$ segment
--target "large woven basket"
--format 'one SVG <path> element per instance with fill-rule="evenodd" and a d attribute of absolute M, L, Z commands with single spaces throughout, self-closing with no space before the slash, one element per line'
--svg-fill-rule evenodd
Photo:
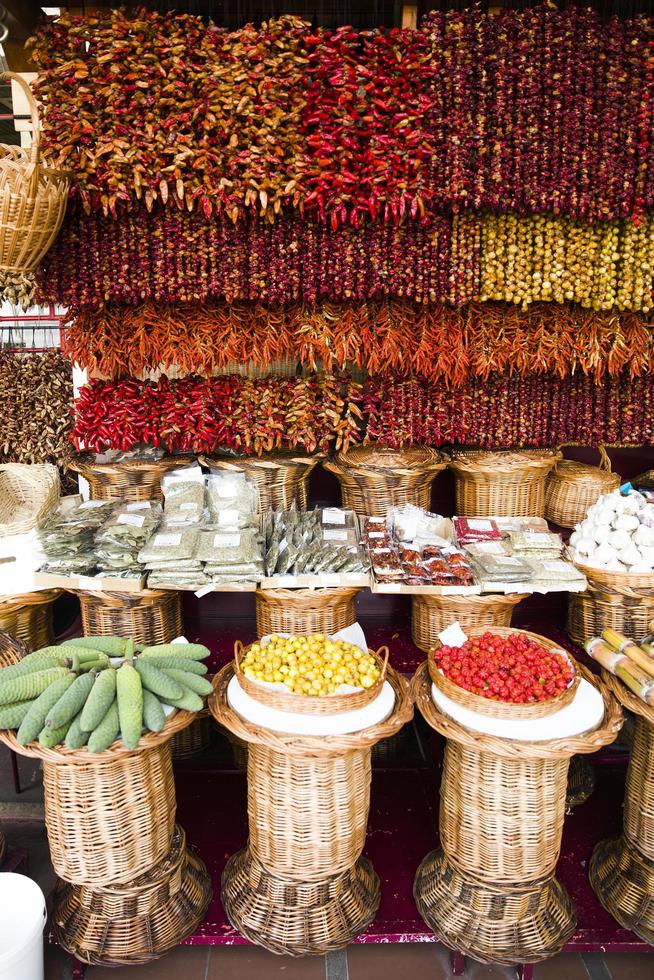
<path fill-rule="evenodd" d="M 53 937 L 57 943 L 82 962 L 100 966 L 117 967 L 143 964 L 153 961 L 179 944 L 195 930 L 204 917 L 212 897 L 211 879 L 202 861 L 185 847 L 184 833 L 176 826 L 171 851 L 156 867 L 122 887 L 113 886 L 97 891 L 87 887 L 60 883 L 56 892 L 52 923 Z"/>
<path fill-rule="evenodd" d="M 11 463 L 0 466 L 0 536 L 24 533 L 39 525 L 57 505 L 60 491 L 59 475 L 56 466 L 49 464 L 30 464 Z"/>
<path fill-rule="evenodd" d="M 61 590 L 52 589 L 19 595 L 0 599 L 0 628 L 24 642 L 29 652 L 54 643 L 53 616 L 53 603 L 62 594 Z"/>
<path fill-rule="evenodd" d="M 192 757 L 206 750 L 211 742 L 212 720 L 207 713 L 203 712 L 197 716 L 195 720 L 171 739 L 170 746 L 173 761 Z"/>
<path fill-rule="evenodd" d="M 370 688 L 339 694 L 332 694 L 320 697 L 314 697 L 287 691 L 280 685 L 274 688 L 251 680 L 241 671 L 241 662 L 247 651 L 238 640 L 235 645 L 234 672 L 242 689 L 252 698 L 265 706 L 293 713 L 314 715 L 336 714 L 360 709 L 368 704 L 378 696 L 386 679 L 389 653 L 388 647 L 383 647 L 377 651 L 369 650 L 370 655 L 374 658 L 380 670 L 380 676 Z"/>
<path fill-rule="evenodd" d="M 430 511 L 432 485 L 436 475 L 447 467 L 447 461 L 443 455 L 429 447 L 419 447 L 400 450 L 393 450 L 375 446 L 365 446 L 338 453 L 333 461 L 323 461 L 324 468 L 337 476 L 341 487 L 343 506 L 353 510 L 360 516 L 385 516 L 391 506 L 402 506 L 409 503 Z"/>
<path fill-rule="evenodd" d="M 460 596 L 419 595 L 412 596 L 412 611 L 411 626 L 412 640 L 417 647 L 425 652 L 430 650 L 438 639 L 438 635 L 448 626 L 457 621 L 465 631 L 474 627 L 510 627 L 514 607 L 527 596 L 520 594 L 504 595 Z"/>
<path fill-rule="evenodd" d="M 475 637 L 489 631 L 504 638 L 517 634 L 528 637 L 531 641 L 551 652 L 562 654 L 569 660 L 575 671 L 574 678 L 567 688 L 556 696 L 546 701 L 525 704 L 497 701 L 472 693 L 449 680 L 437 667 L 431 653 L 428 658 L 428 668 L 431 679 L 438 689 L 454 702 L 466 708 L 489 717 L 512 719 L 533 719 L 549 716 L 572 702 L 576 693 L 580 678 L 577 666 L 569 654 L 548 638 L 526 631 L 503 627 L 490 627 L 481 626 L 467 629 L 468 637 Z M 437 638 L 432 649 L 438 649 L 443 645 Z"/>
<path fill-rule="evenodd" d="M 170 470 L 187 465 L 192 461 L 192 456 L 165 456 L 158 460 L 128 460 L 123 462 L 98 464 L 91 453 L 68 458 L 65 464 L 67 469 L 80 475 L 89 482 L 91 499 L 105 500 L 118 499 L 134 502 L 139 501 L 160 499 L 162 495 L 160 483 L 163 476 Z"/>
<path fill-rule="evenodd" d="M 310 474 L 321 458 L 320 456 L 305 456 L 289 452 L 266 455 L 256 458 L 199 457 L 202 465 L 227 471 L 232 470 L 244 472 L 256 485 L 258 492 L 258 513 L 265 514 L 271 510 L 288 510 L 294 502 L 300 510 L 306 510 L 308 499 L 308 482 Z"/>
<path fill-rule="evenodd" d="M 168 643 L 183 634 L 182 610 L 180 593 L 162 590 L 149 590 L 141 593 L 79 592 L 83 631 L 84 636 L 107 635 L 130 637 L 136 642 L 150 645 Z"/>
<path fill-rule="evenodd" d="M 620 484 L 620 476 L 612 473 L 610 460 L 604 448 L 600 447 L 600 463 L 598 467 L 566 459 L 560 460 L 549 474 L 546 483 L 545 518 L 562 527 L 572 528 L 585 518 L 588 508 L 594 504 L 599 497 L 618 488 Z"/>
<path fill-rule="evenodd" d="M 615 589 L 589 580 L 587 590 L 582 593 L 573 593 L 568 596 L 567 631 L 573 641 L 580 645 L 609 628 L 634 639 L 637 643 L 643 640 L 650 632 L 650 622 L 654 616 L 654 593 L 650 590 Z"/>
<path fill-rule="evenodd" d="M 355 587 L 336 588 L 312 590 L 308 589 L 290 590 L 283 589 L 273 590 L 258 590 L 255 595 L 256 609 L 256 625 L 258 637 L 280 632 L 301 635 L 320 633 L 331 635 L 356 622 L 356 596 L 361 590 Z"/>
<path fill-rule="evenodd" d="M 654 590 L 654 573 L 644 573 L 622 572 L 600 569 L 593 566 L 584 564 L 575 557 L 574 564 L 588 578 L 588 583 L 597 586 L 603 586 L 627 594 L 635 590 Z"/>
<path fill-rule="evenodd" d="M 518 452 L 461 451 L 453 453 L 449 466 L 455 472 L 456 513 L 462 516 L 482 517 L 545 516 L 545 485 L 548 474 L 561 458 L 561 453 L 547 450 L 525 450 Z"/>
<path fill-rule="evenodd" d="M 2 144 L 3 157 L 0 163 L 0 270 L 5 272 L 26 273 L 34 270 L 49 250 L 61 226 L 67 204 L 69 179 L 66 173 L 43 165 L 41 161 L 41 131 L 37 104 L 28 85 L 21 76 L 12 72 L 3 72 L 0 78 L 4 83 L 12 79 L 23 89 L 29 104 L 32 121 L 32 143 L 30 149 Z"/>

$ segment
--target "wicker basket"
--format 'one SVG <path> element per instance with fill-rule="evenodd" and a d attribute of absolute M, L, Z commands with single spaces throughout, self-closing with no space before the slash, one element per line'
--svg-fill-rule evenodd
<path fill-rule="evenodd" d="M 379 903 L 379 882 L 370 864 L 360 857 L 365 840 L 369 805 L 371 746 L 395 733 L 413 716 L 406 683 L 389 668 L 388 679 L 396 694 L 395 710 L 385 721 L 357 733 L 342 736 L 306 737 L 273 732 L 242 720 L 229 706 L 226 692 L 234 670 L 229 664 L 214 679 L 215 692 L 209 706 L 217 721 L 248 744 L 248 812 L 250 837 L 248 847 L 230 859 L 222 877 L 222 901 L 230 921 L 246 938 L 274 952 L 292 955 L 319 954 L 344 947 L 372 921 Z"/>
<path fill-rule="evenodd" d="M 618 678 L 603 671 L 603 676 L 608 688 L 620 703 L 636 716 L 632 749 L 625 788 L 623 836 L 599 843 L 593 853 L 589 868 L 590 882 L 601 903 L 620 924 L 634 932 L 648 943 L 654 945 L 654 709 L 630 692 Z"/>
<path fill-rule="evenodd" d="M 0 600 L 0 629 L 5 631 L 23 641 L 30 652 L 52 644 L 54 640 L 53 619 L 53 603 L 62 594 L 61 590 L 52 589 L 33 593 L 29 593 Z"/>
<path fill-rule="evenodd" d="M 610 589 L 627 594 L 635 590 L 654 590 L 654 573 L 639 573 L 610 571 L 583 564 L 578 559 L 574 559 L 574 564 L 588 579 L 589 584 L 600 586 L 606 586 Z"/>
<path fill-rule="evenodd" d="M 510 627 L 514 607 L 527 596 L 520 594 L 503 595 L 461 596 L 419 595 L 412 596 L 412 615 L 411 624 L 412 640 L 417 647 L 425 652 L 429 652 L 438 638 L 439 633 L 451 624 L 458 622 L 464 630 L 479 626 L 488 627 Z"/>
<path fill-rule="evenodd" d="M 293 713 L 316 715 L 321 714 L 337 714 L 359 709 L 367 705 L 378 696 L 386 679 L 389 652 L 388 647 L 383 647 L 378 651 L 369 650 L 370 655 L 374 658 L 380 670 L 380 676 L 370 688 L 339 694 L 332 694 L 320 697 L 313 697 L 267 686 L 250 679 L 241 670 L 240 664 L 246 651 L 238 640 L 235 645 L 234 668 L 240 687 L 252 698 L 261 704 L 272 708 Z"/>
<path fill-rule="evenodd" d="M 207 713 L 202 713 L 189 725 L 171 739 L 170 747 L 173 760 L 182 760 L 196 755 L 206 750 L 211 742 L 212 721 Z"/>
<path fill-rule="evenodd" d="M 455 474 L 456 504 L 456 513 L 462 516 L 485 517 L 543 516 L 545 509 L 545 485 L 548 474 L 561 458 L 561 452 L 526 450 L 519 452 L 484 452 L 462 451 L 453 454 L 450 465 Z"/>
<path fill-rule="evenodd" d="M 385 516 L 391 506 L 400 506 L 409 503 L 430 511 L 432 484 L 437 474 L 446 468 L 447 462 L 444 456 L 435 450 L 425 447 L 401 450 L 390 450 L 379 446 L 358 447 L 337 454 L 334 461 L 323 461 L 324 468 L 337 476 L 341 487 L 343 506 L 353 510 L 360 516 Z"/>
<path fill-rule="evenodd" d="M 100 464 L 95 462 L 93 454 L 83 454 L 76 457 L 70 457 L 65 464 L 67 469 L 80 475 L 89 483 L 91 499 L 105 500 L 119 499 L 131 502 L 160 499 L 162 495 L 160 484 L 162 477 L 169 471 L 192 463 L 192 456 L 165 456 L 158 460 L 128 460 L 123 462 Z"/>
<path fill-rule="evenodd" d="M 39 525 L 57 505 L 59 499 L 60 485 L 58 470 L 53 464 L 29 464 L 11 463 L 0 466 L 0 536 L 24 533 Z"/>
<path fill-rule="evenodd" d="M 19 662 L 29 651 L 23 642 L 6 631 L 0 630 L 0 668 Z"/>
<path fill-rule="evenodd" d="M 103 635 L 113 635 L 133 638 L 135 642 L 152 645 L 168 643 L 183 634 L 181 597 L 179 592 L 160 590 L 149 590 L 138 594 L 99 592 L 79 592 L 83 631 L 84 636 Z"/>
<path fill-rule="evenodd" d="M 650 632 L 650 622 L 654 616 L 654 593 L 650 591 L 625 590 L 621 591 L 589 581 L 587 591 L 582 593 L 571 593 L 568 597 L 568 606 L 566 630 L 575 643 L 582 645 L 590 638 L 601 635 L 603 630 L 609 628 L 632 638 L 639 644 Z"/>
<path fill-rule="evenodd" d="M 572 528 L 585 518 L 588 508 L 597 502 L 599 497 L 618 488 L 620 484 L 620 476 L 612 473 L 610 460 L 604 448 L 600 447 L 600 465 L 596 467 L 565 459 L 559 461 L 546 479 L 545 518 L 562 527 Z"/>
<path fill-rule="evenodd" d="M 99 891 L 60 882 L 56 893 L 52 924 L 53 939 L 81 962 L 102 966 L 115 967 L 144 964 L 156 959 L 179 944 L 195 931 L 205 915 L 212 897 L 211 880 L 204 865 L 196 855 L 186 849 L 183 832 L 177 827 L 173 839 L 171 852 L 159 865 L 122 888 L 114 887 Z"/>
<path fill-rule="evenodd" d="M 329 589 L 267 590 L 258 590 L 255 595 L 256 609 L 256 625 L 258 638 L 279 632 L 301 635 L 320 633 L 331 635 L 356 622 L 356 596 L 362 590 L 353 586 Z"/>
<path fill-rule="evenodd" d="M 575 672 L 573 679 L 566 689 L 553 698 L 540 702 L 524 704 L 497 701 L 472 693 L 449 680 L 437 667 L 431 653 L 427 660 L 429 675 L 435 686 L 451 700 L 468 709 L 489 717 L 512 719 L 532 719 L 550 716 L 572 702 L 575 696 L 580 679 L 575 663 L 568 653 L 548 638 L 526 631 L 502 627 L 489 628 L 481 626 L 469 629 L 468 636 L 475 637 L 489 631 L 504 638 L 517 634 L 528 637 L 532 641 L 550 652 L 561 654 L 569 661 Z M 443 644 L 437 639 L 432 649 L 439 649 Z"/>
<path fill-rule="evenodd" d="M 441 847 L 427 856 L 420 866 L 414 884 L 414 897 L 422 917 L 446 945 L 483 962 L 511 965 L 544 960 L 561 950 L 575 929 L 574 909 L 566 893 L 554 878 L 565 814 L 568 765 L 573 754 L 593 752 L 614 740 L 622 722 L 621 709 L 606 690 L 601 689 L 605 711 L 602 726 L 584 735 L 542 742 L 520 742 L 471 731 L 439 711 L 431 698 L 431 684 L 426 662 L 417 671 L 410 687 L 414 700 L 428 724 L 447 739 L 441 788 L 440 829 Z M 592 675 L 580 666 L 583 677 L 593 683 Z"/>
<path fill-rule="evenodd" d="M 308 499 L 308 482 L 310 474 L 321 458 L 320 456 L 305 456 L 289 452 L 266 455 L 256 458 L 246 458 L 200 457 L 200 462 L 207 467 L 241 471 L 256 484 L 258 492 L 258 513 L 265 514 L 271 510 L 287 510 L 294 502 L 300 510 L 306 510 Z"/>
<path fill-rule="evenodd" d="M 5 82 L 12 79 L 23 89 L 29 104 L 32 121 L 32 145 L 28 150 L 14 145 L 1 145 L 4 153 L 0 166 L 0 271 L 25 274 L 34 270 L 49 250 L 62 224 L 68 198 L 69 176 L 61 171 L 42 165 L 40 148 L 41 132 L 37 105 L 28 85 L 21 76 L 12 72 L 4 72 L 0 77 Z"/>

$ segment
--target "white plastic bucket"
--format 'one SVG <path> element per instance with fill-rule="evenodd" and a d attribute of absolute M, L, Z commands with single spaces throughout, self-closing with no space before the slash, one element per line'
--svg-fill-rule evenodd
<path fill-rule="evenodd" d="M 43 893 L 36 883 L 24 875 L 12 873 L 0 873 L 0 980 L 44 980 L 43 933 L 46 920 L 46 905 Z"/>

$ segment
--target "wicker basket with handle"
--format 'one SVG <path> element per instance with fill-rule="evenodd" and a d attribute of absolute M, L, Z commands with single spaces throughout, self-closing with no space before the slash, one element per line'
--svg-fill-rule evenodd
<path fill-rule="evenodd" d="M 139 593 L 79 592 L 83 630 L 84 636 L 107 635 L 130 637 L 136 642 L 151 645 L 168 643 L 182 634 L 183 628 L 181 597 L 179 592 L 161 590 L 149 590 Z"/>
<path fill-rule="evenodd" d="M 437 475 L 447 467 L 447 460 L 442 454 L 428 447 L 422 447 L 400 450 L 393 450 L 375 446 L 359 447 L 338 453 L 333 461 L 323 461 L 324 468 L 337 476 L 341 487 L 343 506 L 353 510 L 360 516 L 385 516 L 391 506 L 400 506 L 409 503 L 430 511 L 432 484 Z"/>
<path fill-rule="evenodd" d="M 464 630 L 478 626 L 499 627 L 509 626 L 515 606 L 527 596 L 520 594 L 503 595 L 458 596 L 420 595 L 412 595 L 412 611 L 411 624 L 412 640 L 417 647 L 425 652 L 429 652 L 438 638 L 439 633 L 457 621 Z"/>
<path fill-rule="evenodd" d="M 602 841 L 594 850 L 589 867 L 590 882 L 601 903 L 621 925 L 631 930 L 647 942 L 654 945 L 654 710 L 626 688 L 617 677 L 604 671 L 603 677 L 608 688 L 618 701 L 636 716 L 631 756 L 626 780 L 622 837 Z"/>
<path fill-rule="evenodd" d="M 242 661 L 247 651 L 238 640 L 235 645 L 234 672 L 242 689 L 252 698 L 265 706 L 279 710 L 294 713 L 315 715 L 320 714 L 337 714 L 359 709 L 368 704 L 378 696 L 386 679 L 389 653 L 388 647 L 383 647 L 378 651 L 369 650 L 370 655 L 374 658 L 380 670 L 380 676 L 371 687 L 344 693 L 336 693 L 318 697 L 299 694 L 283 689 L 281 685 L 274 688 L 250 679 L 243 672 L 241 666 Z"/>
<path fill-rule="evenodd" d="M 53 464 L 28 464 L 10 463 L 0 466 L 0 536 L 24 533 L 39 525 L 57 505 L 59 499 L 60 485 L 58 470 Z"/>
<path fill-rule="evenodd" d="M 0 162 L 0 270 L 9 273 L 26 273 L 34 270 L 51 247 L 62 223 L 68 199 L 69 177 L 65 172 L 43 165 L 41 154 L 41 131 L 37 104 L 27 83 L 19 74 L 4 71 L 0 77 L 3 82 L 14 81 L 21 87 L 28 100 L 32 123 L 32 143 L 30 149 L 2 144 L 3 156 Z"/>
<path fill-rule="evenodd" d="M 0 599 L 0 629 L 13 635 L 24 642 L 30 652 L 52 644 L 54 640 L 53 619 L 53 603 L 62 594 L 62 590 L 50 589 L 37 592 L 18 595 Z"/>
<path fill-rule="evenodd" d="M 371 748 L 379 741 L 396 733 L 413 715 L 406 682 L 389 668 L 388 680 L 396 694 L 394 710 L 386 720 L 350 735 L 315 737 L 277 733 L 245 721 L 230 708 L 226 692 L 234 672 L 230 664 L 216 676 L 210 708 L 216 720 L 248 745 L 248 811 L 250 838 L 248 846 L 229 860 L 222 877 L 222 901 L 230 921 L 246 938 L 274 952 L 292 955 L 319 954 L 344 947 L 373 920 L 380 898 L 379 881 L 369 862 L 360 856 L 365 839 L 369 805 Z"/>
<path fill-rule="evenodd" d="M 443 644 L 437 639 L 427 661 L 430 678 L 437 688 L 454 702 L 468 709 L 489 717 L 512 719 L 532 719 L 550 716 L 572 702 L 575 696 L 579 682 L 579 675 L 574 662 L 569 654 L 552 641 L 542 636 L 526 631 L 500 627 L 476 627 L 467 629 L 467 635 L 472 638 L 480 636 L 487 632 L 506 638 L 518 634 L 526 637 L 547 651 L 561 655 L 570 663 L 574 670 L 574 676 L 567 688 L 554 697 L 544 701 L 524 704 L 494 700 L 472 693 L 449 680 L 437 667 L 433 655 L 433 650 L 439 649 Z"/>
<path fill-rule="evenodd" d="M 78 474 L 89 482 L 91 499 L 104 500 L 115 499 L 132 502 L 161 499 L 161 480 L 170 470 L 185 466 L 192 462 L 193 457 L 189 455 L 165 456 L 158 460 L 141 460 L 135 459 L 112 463 L 96 463 L 92 453 L 69 457 L 65 464 L 67 469 Z"/>
<path fill-rule="evenodd" d="M 515 452 L 459 451 L 453 453 L 449 466 L 455 472 L 456 513 L 462 516 L 477 517 L 488 517 L 543 516 L 545 511 L 545 487 L 547 475 L 562 457 L 560 452 L 545 450 L 524 450 Z"/>
<path fill-rule="evenodd" d="M 566 459 L 560 460 L 549 474 L 546 481 L 545 518 L 562 527 L 572 528 L 585 518 L 588 508 L 597 502 L 599 497 L 618 488 L 620 484 L 620 476 L 612 473 L 610 460 L 604 448 L 599 447 L 600 463 L 598 467 Z"/>
<path fill-rule="evenodd" d="M 256 625 L 258 638 L 279 632 L 301 635 L 320 633 L 331 635 L 356 622 L 356 596 L 362 589 L 354 587 L 340 587 L 327 589 L 269 590 L 258 590 L 255 595 L 256 609 Z"/>
<path fill-rule="evenodd" d="M 300 510 L 306 510 L 308 499 L 308 482 L 310 474 L 322 457 L 318 455 L 306 456 L 290 452 L 265 455 L 255 458 L 244 458 L 200 456 L 199 461 L 205 466 L 228 471 L 233 470 L 244 472 L 256 485 L 258 493 L 258 513 L 265 514 L 272 510 L 288 510 L 294 502 Z"/>
<path fill-rule="evenodd" d="M 483 962 L 511 965 L 544 960 L 561 950 L 575 929 L 575 913 L 568 895 L 553 875 L 559 854 L 565 810 L 569 759 L 576 753 L 591 753 L 614 740 L 622 723 L 622 710 L 606 689 L 600 688 L 604 705 L 604 718 L 599 727 L 582 735 L 539 742 L 524 742 L 471 731 L 441 712 L 433 702 L 427 663 L 422 664 L 410 684 L 414 701 L 428 724 L 447 739 L 440 796 L 440 848 L 424 858 L 414 881 L 414 897 L 422 917 L 446 945 Z M 593 675 L 580 666 L 584 679 L 596 685 Z"/>
<path fill-rule="evenodd" d="M 640 590 L 624 588 L 618 589 L 589 580 L 586 592 L 569 594 L 566 630 L 573 641 L 580 645 L 609 628 L 640 642 L 650 633 L 650 622 L 654 616 L 654 592 L 650 590 Z"/>

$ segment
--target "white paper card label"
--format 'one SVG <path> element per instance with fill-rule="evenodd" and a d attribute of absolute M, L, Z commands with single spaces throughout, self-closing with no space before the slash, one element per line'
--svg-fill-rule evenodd
<path fill-rule="evenodd" d="M 328 541 L 348 541 L 348 534 L 347 530 L 329 529 L 325 529 L 323 532 L 323 540 Z"/>
<path fill-rule="evenodd" d="M 126 505 L 126 509 L 129 513 L 134 512 L 146 510 L 150 510 L 150 503 L 147 501 L 138 501 Z"/>
<path fill-rule="evenodd" d="M 520 566 L 521 562 L 520 559 L 508 556 L 499 556 L 495 559 L 498 564 L 509 566 Z"/>
<path fill-rule="evenodd" d="M 175 547 L 179 545 L 181 541 L 181 534 L 167 533 L 160 533 L 154 536 L 153 543 L 153 547 Z"/>
<path fill-rule="evenodd" d="M 142 527 L 145 522 L 145 516 L 134 514 L 119 514 L 115 522 L 118 524 L 128 525 L 136 527 Z"/>
<path fill-rule="evenodd" d="M 468 638 L 458 622 L 450 625 L 438 635 L 438 638 L 442 644 L 455 647 L 460 647 L 466 642 Z"/>
<path fill-rule="evenodd" d="M 322 524 L 336 524 L 343 525 L 346 521 L 346 516 L 345 512 L 337 508 L 327 508 L 323 510 L 322 519 Z"/>
<path fill-rule="evenodd" d="M 86 510 L 87 509 L 93 509 L 105 506 L 108 501 L 100 500 L 91 500 L 85 502 L 80 505 L 80 509 Z"/>
<path fill-rule="evenodd" d="M 83 577 L 85 576 L 79 578 L 79 588 L 86 590 L 96 590 L 96 592 L 101 584 L 100 580 L 90 577 Z"/>
<path fill-rule="evenodd" d="M 378 539 L 383 538 L 387 535 L 385 531 L 372 531 L 368 533 L 368 539 Z"/>
<path fill-rule="evenodd" d="M 550 534 L 543 532 L 526 531 L 524 535 L 527 540 L 534 543 L 550 544 Z"/>
<path fill-rule="evenodd" d="M 212 485 L 216 491 L 218 496 L 223 499 L 234 499 L 238 493 L 238 489 L 235 485 L 228 482 L 219 481 Z"/>
<path fill-rule="evenodd" d="M 468 519 L 468 528 L 475 530 L 493 530 L 493 525 L 490 520 L 478 519 Z"/>
<path fill-rule="evenodd" d="M 230 547 L 236 547 L 240 546 L 241 536 L 239 533 L 218 533 L 214 535 L 213 546 L 217 548 Z"/>
<path fill-rule="evenodd" d="M 217 511 L 217 522 L 219 526 L 231 526 L 238 524 L 239 516 L 239 511 L 236 509 L 226 509 Z"/>
<path fill-rule="evenodd" d="M 192 510 L 196 511 L 198 508 L 198 502 L 193 501 L 191 502 L 186 502 L 179 505 L 179 510 L 184 511 L 188 511 Z"/>
<path fill-rule="evenodd" d="M 368 524 L 386 524 L 386 518 L 379 516 L 372 516 L 367 519 Z"/>

